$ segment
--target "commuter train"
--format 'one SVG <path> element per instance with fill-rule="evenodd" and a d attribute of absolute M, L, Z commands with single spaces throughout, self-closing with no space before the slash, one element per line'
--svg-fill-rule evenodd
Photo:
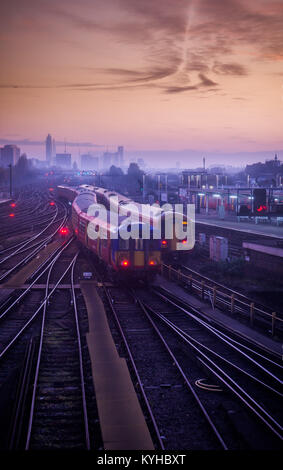
<path fill-rule="evenodd" d="M 75 187 L 68 186 L 58 185 L 56 189 L 56 193 L 58 198 L 61 199 L 63 199 L 67 201 L 72 203 L 77 195 L 79 194 L 79 189 L 78 189 Z"/>
<path fill-rule="evenodd" d="M 120 214 L 127 215 L 129 211 L 129 205 L 134 204 L 136 211 L 136 215 L 140 221 L 144 222 L 156 227 L 160 224 L 161 232 L 161 246 L 163 257 L 174 259 L 177 259 L 181 254 L 189 252 L 185 247 L 187 243 L 191 250 L 193 245 L 187 240 L 187 233 L 188 220 L 187 215 L 180 213 L 175 213 L 171 215 L 160 207 L 151 206 L 138 203 L 114 191 L 103 188 L 98 188 L 93 186 L 92 189 L 96 194 L 98 203 L 105 205 L 109 210 L 111 198 L 112 207 L 118 210 Z M 166 236 L 166 223 L 170 218 L 172 217 L 172 232 L 170 237 Z M 184 232 L 183 238 L 178 238 L 176 232 L 176 223 L 180 223 Z M 195 237 L 194 230 L 194 225 L 190 224 L 188 228 L 190 229 L 189 236 L 193 241 Z M 147 213 L 142 207 L 150 207 L 150 212 Z M 131 216 L 135 215 L 135 211 L 131 210 Z M 90 188 L 92 186 L 84 185 L 85 188 Z M 184 248 L 179 248 L 182 244 Z M 182 233 L 179 234 L 182 237 Z"/>
<path fill-rule="evenodd" d="M 126 223 L 127 216 L 118 216 L 118 224 L 111 223 L 109 211 L 105 210 L 104 217 L 95 207 L 96 201 L 96 197 L 95 193 L 82 191 L 75 198 L 72 205 L 72 224 L 76 237 L 82 245 L 97 255 L 97 256 L 104 264 L 109 272 L 115 278 L 120 280 L 125 279 L 151 281 L 160 270 L 161 264 L 161 244 L 160 240 L 154 238 L 154 229 L 150 226 L 150 238 L 145 240 L 141 238 L 143 224 L 138 221 L 134 223 L 137 235 L 137 238 L 127 238 L 120 235 L 128 233 L 128 223 Z"/>
<path fill-rule="evenodd" d="M 178 259 L 182 255 L 192 249 L 192 245 L 187 240 L 186 232 L 188 221 L 187 216 L 180 213 L 171 214 L 165 211 L 160 207 L 151 206 L 138 203 L 114 191 L 103 188 L 85 184 L 76 188 L 72 188 L 64 186 L 57 186 L 57 196 L 72 201 L 80 194 L 91 193 L 96 195 L 96 199 L 98 203 L 104 205 L 109 212 L 111 203 L 112 210 L 114 208 L 122 216 L 126 217 L 129 213 L 129 205 L 133 203 L 135 209 L 130 211 L 132 217 L 136 216 L 136 220 L 149 225 L 157 230 L 160 225 L 161 235 L 160 246 L 162 254 L 162 258 L 170 261 Z M 176 231 L 176 226 L 177 220 L 184 230 L 185 235 L 177 238 Z M 170 238 L 166 232 L 166 223 L 171 219 L 171 230 Z M 190 224 L 189 228 L 191 231 L 188 236 L 194 241 L 194 225 Z M 146 207 L 150 208 L 150 213 L 143 210 Z M 189 247 L 187 247 L 187 242 Z"/>

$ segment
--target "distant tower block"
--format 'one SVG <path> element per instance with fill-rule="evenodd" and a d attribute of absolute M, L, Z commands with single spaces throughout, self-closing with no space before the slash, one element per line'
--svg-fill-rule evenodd
<path fill-rule="evenodd" d="M 55 139 L 53 139 L 52 144 L 52 157 L 53 161 L 55 160 L 56 156 L 56 144 Z"/>
<path fill-rule="evenodd" d="M 122 146 L 118 146 L 118 150 L 117 152 L 119 157 L 118 160 L 119 160 L 118 165 L 123 166 L 124 162 L 124 147 Z"/>
<path fill-rule="evenodd" d="M 203 157 L 203 170 L 205 170 L 205 157 Z"/>
<path fill-rule="evenodd" d="M 49 133 L 46 139 L 46 161 L 48 165 L 51 165 L 52 157 L 52 138 L 50 134 Z"/>

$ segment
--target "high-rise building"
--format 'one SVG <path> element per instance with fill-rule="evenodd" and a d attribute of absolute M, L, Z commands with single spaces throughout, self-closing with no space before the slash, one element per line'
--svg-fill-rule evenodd
<path fill-rule="evenodd" d="M 48 134 L 48 135 L 45 142 L 46 144 L 46 161 L 48 165 L 51 165 L 52 161 L 52 155 L 53 151 L 52 138 L 50 134 Z"/>
<path fill-rule="evenodd" d="M 63 154 L 56 154 L 55 162 L 56 166 L 67 169 L 71 169 L 71 154 L 65 153 L 61 153 Z"/>
<path fill-rule="evenodd" d="M 124 162 L 124 148 L 123 146 L 119 146 L 116 152 L 110 153 L 112 152 L 106 152 L 103 154 L 102 161 L 102 165 L 103 169 L 107 169 L 112 165 L 118 166 L 119 167 L 123 166 Z"/>
<path fill-rule="evenodd" d="M 109 152 L 105 152 L 103 155 L 102 160 L 102 165 L 103 169 L 108 169 L 112 164 L 112 158 L 113 154 Z"/>
<path fill-rule="evenodd" d="M 124 147 L 122 146 L 118 146 L 118 153 L 117 151 L 119 160 L 118 166 L 122 167 L 124 163 Z"/>
<path fill-rule="evenodd" d="M 8 167 L 10 164 L 14 166 L 18 161 L 20 157 L 20 148 L 15 145 L 10 144 L 12 145 L 5 145 L 1 150 L 1 166 L 4 167 Z"/>
<path fill-rule="evenodd" d="M 52 144 L 52 162 L 54 162 L 56 157 L 56 143 L 54 138 L 53 137 Z"/>
<path fill-rule="evenodd" d="M 82 154 L 81 157 L 81 169 L 84 170 L 98 170 L 99 164 L 99 158 L 94 156 L 89 153 L 87 154 Z"/>

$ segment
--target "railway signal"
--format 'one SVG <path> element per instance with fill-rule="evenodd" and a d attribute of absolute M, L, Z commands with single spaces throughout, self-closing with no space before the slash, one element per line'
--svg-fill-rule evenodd
<path fill-rule="evenodd" d="M 254 210 L 256 214 L 262 215 L 266 213 L 267 212 L 266 197 L 266 189 L 265 189 L 259 188 L 261 189 L 254 189 L 253 193 L 254 199 Z"/>
<path fill-rule="evenodd" d="M 127 260 L 123 260 L 121 263 L 122 266 L 124 267 L 128 267 L 129 265 L 129 261 Z"/>
<path fill-rule="evenodd" d="M 65 236 L 69 234 L 69 229 L 66 227 L 62 227 L 59 232 L 61 234 L 59 235 Z"/>

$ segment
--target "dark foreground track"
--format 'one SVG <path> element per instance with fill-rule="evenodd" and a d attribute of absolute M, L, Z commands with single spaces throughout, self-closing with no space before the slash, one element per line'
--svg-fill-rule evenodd
<path fill-rule="evenodd" d="M 166 290 L 137 288 L 130 294 L 128 288 L 120 287 L 104 287 L 101 294 L 107 308 L 113 334 L 122 354 L 128 357 L 135 380 L 139 380 L 137 387 L 151 424 L 151 430 L 159 447 L 169 449 L 278 449 L 282 443 L 282 419 L 281 412 L 282 390 L 282 365 L 280 359 L 243 339 L 235 337 L 230 331 L 222 331 L 189 306 L 182 303 Z"/>

